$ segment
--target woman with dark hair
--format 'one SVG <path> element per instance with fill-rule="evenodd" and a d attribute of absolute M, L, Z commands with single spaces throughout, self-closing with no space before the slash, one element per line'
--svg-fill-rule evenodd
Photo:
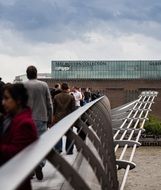
<path fill-rule="evenodd" d="M 27 91 L 23 84 L 19 83 L 15 83 L 17 84 L 6 84 L 4 87 L 3 100 L 2 102 L 6 115 L 3 122 L 0 137 L 0 165 L 2 165 L 19 152 L 35 140 L 37 139 L 37 130 L 32 118 L 31 108 L 27 107 L 28 97 Z M 17 189 L 20 190 L 30 190 L 31 188 L 30 179 L 28 179 Z"/>

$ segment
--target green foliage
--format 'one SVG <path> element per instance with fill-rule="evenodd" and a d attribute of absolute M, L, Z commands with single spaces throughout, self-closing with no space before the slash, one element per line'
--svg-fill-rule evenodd
<path fill-rule="evenodd" d="M 144 126 L 145 132 L 147 135 L 157 135 L 155 136 L 161 135 L 161 121 L 157 118 L 156 117 L 151 115 L 150 117 L 149 115 L 149 120 L 147 121 L 146 122 Z"/>

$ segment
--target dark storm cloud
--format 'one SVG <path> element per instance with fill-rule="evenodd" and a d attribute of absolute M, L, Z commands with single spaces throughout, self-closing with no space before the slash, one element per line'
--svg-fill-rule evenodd
<path fill-rule="evenodd" d="M 127 0 L 80 0 L 18 0 L 12 0 L 12 4 L 5 4 L 0 2 L 0 21 L 4 22 L 9 23 L 17 30 L 22 33 L 25 38 L 32 41 L 41 41 L 54 43 L 72 39 L 83 38 L 84 33 L 91 32 L 100 31 L 105 33 L 110 31 L 113 35 L 119 35 L 135 33 L 139 33 L 150 36 L 156 38 L 161 39 L 160 29 L 161 29 L 160 23 L 161 19 L 161 0 L 137 0 L 133 1 Z"/>

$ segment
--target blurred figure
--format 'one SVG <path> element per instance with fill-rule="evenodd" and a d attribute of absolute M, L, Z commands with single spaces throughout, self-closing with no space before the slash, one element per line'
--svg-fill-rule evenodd
<path fill-rule="evenodd" d="M 5 83 L 3 82 L 1 76 L 0 79 L 0 125 L 1 127 L 2 125 L 4 117 L 3 119 L 4 112 L 4 109 L 2 103 L 3 95 L 3 91 Z M 2 129 L 0 126 L 0 133 L 1 135 Z"/>
<path fill-rule="evenodd" d="M 37 71 L 36 67 L 32 66 L 29 66 L 26 71 L 27 75 L 28 81 L 24 83 L 24 84 L 28 91 L 29 95 L 29 99 L 28 104 L 29 106 L 32 110 L 32 115 L 37 127 L 38 133 L 39 136 L 43 134 L 47 129 L 47 125 L 51 125 L 52 123 L 53 111 L 53 107 L 50 93 L 48 85 L 45 82 L 37 80 Z M 36 176 L 38 180 L 42 180 L 43 178 L 43 176 L 42 169 L 45 164 L 45 161 L 44 161 L 40 163 L 40 165 L 36 168 L 35 173 L 36 171 Z"/>
<path fill-rule="evenodd" d="M 85 105 L 84 97 L 84 93 L 83 93 L 81 88 L 78 89 L 81 94 L 82 99 L 81 97 L 80 101 L 80 105 L 81 107 Z"/>
<path fill-rule="evenodd" d="M 37 130 L 33 120 L 32 119 L 32 114 L 31 110 L 28 106 L 27 108 L 28 96 L 27 91 L 23 84 L 18 83 L 20 84 L 8 84 L 4 86 L 3 104 L 6 115 L 4 118 L 3 125 L 1 126 L 3 130 L 2 131 L 0 138 L 0 165 L 4 164 L 6 162 L 15 155 L 31 143 L 37 139 Z M 30 180 L 28 177 L 18 189 L 19 190 L 30 190 L 31 188 Z"/>
<path fill-rule="evenodd" d="M 97 90 L 96 92 L 92 92 L 91 95 L 91 99 L 92 101 L 96 99 L 101 97 L 103 95 Z"/>
<path fill-rule="evenodd" d="M 5 84 L 2 80 L 1 76 L 0 78 L 0 114 L 3 114 L 4 110 L 2 104 L 3 90 L 3 88 Z"/>
<path fill-rule="evenodd" d="M 89 103 L 91 100 L 91 93 L 89 89 L 90 88 L 86 88 L 85 92 L 84 93 L 84 99 L 85 103 Z"/>
<path fill-rule="evenodd" d="M 62 90 L 61 91 L 61 86 L 58 82 L 57 85 L 56 83 L 54 87 L 51 91 L 51 93 L 52 101 L 54 99 L 55 95 L 59 94 Z"/>
<path fill-rule="evenodd" d="M 61 94 L 62 89 L 61 91 L 61 86 L 58 82 L 51 91 L 50 91 L 53 105 L 54 108 L 54 99 L 55 95 L 59 94 L 60 92 Z"/>
<path fill-rule="evenodd" d="M 80 107 L 80 102 L 82 99 L 82 93 L 80 92 L 78 87 L 74 87 L 72 91 L 72 93 L 75 99 L 75 105 L 76 109 Z"/>
<path fill-rule="evenodd" d="M 75 100 L 73 96 L 69 94 L 69 88 L 67 83 L 63 83 L 61 86 L 62 92 L 58 94 L 54 97 L 54 122 L 56 123 L 62 119 L 73 111 L 75 110 Z M 68 137 L 68 133 L 67 132 L 66 146 L 66 150 L 67 154 L 73 154 L 73 144 L 71 147 L 71 141 Z M 55 147 L 55 148 L 59 153 L 62 152 L 62 138 L 57 144 Z"/>
<path fill-rule="evenodd" d="M 100 92 L 100 91 L 97 90 L 96 93 L 97 98 L 100 98 L 102 96 Z"/>
<path fill-rule="evenodd" d="M 94 92 L 92 92 L 91 95 L 91 99 L 92 101 L 96 99 L 97 99 L 97 94 Z"/>

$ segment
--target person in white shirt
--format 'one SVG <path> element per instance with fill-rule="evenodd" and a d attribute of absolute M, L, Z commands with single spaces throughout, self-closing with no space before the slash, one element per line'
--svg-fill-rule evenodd
<path fill-rule="evenodd" d="M 82 93 L 80 92 L 78 87 L 74 87 L 72 91 L 74 91 L 72 93 L 75 99 L 75 105 L 76 109 L 80 107 L 80 100 L 82 100 Z"/>

